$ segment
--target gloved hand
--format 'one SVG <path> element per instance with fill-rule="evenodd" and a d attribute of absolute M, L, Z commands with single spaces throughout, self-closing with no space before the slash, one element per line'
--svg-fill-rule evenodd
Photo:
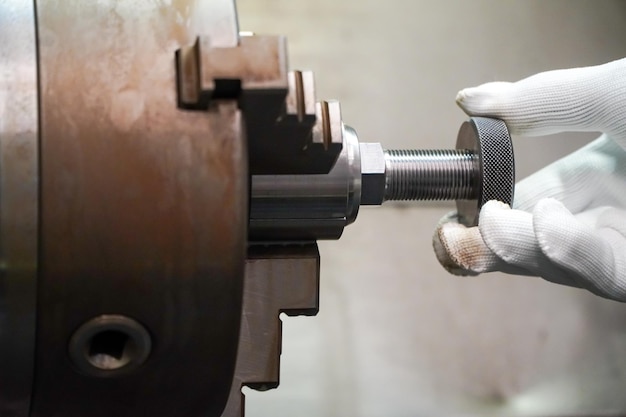
<path fill-rule="evenodd" d="M 452 273 L 460 275 L 474 275 L 492 270 L 521 275 L 539 276 L 556 283 L 585 288 L 597 295 L 626 302 L 626 58 L 599 66 L 544 72 L 514 83 L 495 82 L 459 91 L 456 102 L 468 115 L 496 117 L 504 120 L 512 134 L 533 136 L 568 131 L 596 131 L 604 133 L 595 141 L 526 178 L 516 185 L 513 209 L 499 201 L 490 201 L 482 207 L 478 226 L 468 228 L 456 222 L 456 212 L 441 219 L 433 239 L 436 254 L 441 264 Z"/>

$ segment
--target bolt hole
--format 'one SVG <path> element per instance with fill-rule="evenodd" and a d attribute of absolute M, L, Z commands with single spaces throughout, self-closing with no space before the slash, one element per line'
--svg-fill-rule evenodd
<path fill-rule="evenodd" d="M 107 370 L 113 370 L 118 369 L 129 363 L 133 356 L 134 344 L 128 334 L 117 330 L 108 330 L 95 334 L 91 339 L 88 348 L 88 361 L 94 366 L 100 369 Z"/>
<path fill-rule="evenodd" d="M 94 318 L 86 322 L 77 329 L 69 340 L 68 352 L 77 372 L 87 375 L 98 377 L 114 377 L 128 374 L 134 371 L 146 361 L 151 352 L 152 343 L 150 335 L 143 325 L 126 316 L 113 314 L 106 314 Z"/>

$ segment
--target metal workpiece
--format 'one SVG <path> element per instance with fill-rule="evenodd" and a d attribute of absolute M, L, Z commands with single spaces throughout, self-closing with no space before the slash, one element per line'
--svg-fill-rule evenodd
<path fill-rule="evenodd" d="M 502 120 L 483 117 L 474 117 L 462 124 L 458 134 L 456 148 L 471 150 L 476 156 L 473 169 L 479 173 L 476 182 L 470 182 L 476 194 L 470 199 L 456 199 L 456 203 L 460 221 L 465 224 L 470 225 L 478 224 L 481 207 L 490 200 L 497 200 L 512 205 L 514 196 L 515 180 L 515 163 L 513 146 L 507 126 Z"/>
<path fill-rule="evenodd" d="M 343 126 L 344 148 L 335 166 L 327 175 L 300 175 L 252 176 L 249 239 L 256 241 L 308 241 L 318 239 L 338 239 L 346 226 L 355 220 L 360 205 L 380 205 L 387 201 L 456 200 L 461 221 L 469 225 L 477 225 L 479 209 L 486 202 L 493 199 L 512 204 L 515 178 L 512 142 L 506 126 L 501 120 L 475 117 L 462 124 L 457 140 L 457 149 L 423 150 L 384 150 L 380 143 L 359 143 L 356 132 L 348 126 Z"/>
<path fill-rule="evenodd" d="M 356 219 L 361 199 L 361 165 L 358 138 L 354 129 L 344 125 L 342 130 L 344 145 L 337 161 L 331 171 L 327 174 L 291 175 L 253 175 L 251 181 L 249 239 L 256 241 L 313 241 L 317 239 L 339 239 L 345 227 Z"/>
<path fill-rule="evenodd" d="M 475 152 L 466 149 L 454 150 L 425 150 L 421 149 L 405 150 L 384 150 L 380 143 L 361 143 L 362 196 L 361 205 L 379 205 L 386 201 L 429 200 L 471 199 L 476 197 L 477 191 L 475 185 L 479 180 L 480 173 Z"/>
<path fill-rule="evenodd" d="M 515 180 L 514 156 L 511 139 L 505 123 L 501 120 L 479 117 L 474 117 L 463 123 L 459 131 L 456 149 L 383 150 L 382 145 L 365 143 L 360 145 L 363 182 L 361 205 L 379 205 L 386 201 L 427 200 L 456 200 L 460 218 L 465 224 L 477 225 L 479 209 L 488 201 L 493 199 L 512 204 Z"/>
<path fill-rule="evenodd" d="M 476 185 L 479 181 L 480 175 L 478 157 L 473 151 L 465 149 L 457 150 L 445 150 L 390 150 L 384 151 L 385 169 L 385 180 L 384 201 L 429 200 L 464 200 L 475 199 L 477 195 Z"/>

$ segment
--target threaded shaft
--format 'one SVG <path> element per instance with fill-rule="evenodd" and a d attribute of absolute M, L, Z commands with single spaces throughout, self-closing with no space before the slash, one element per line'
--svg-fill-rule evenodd
<path fill-rule="evenodd" d="M 460 149 L 462 150 L 385 150 L 386 175 L 385 180 L 385 200 L 467 200 L 477 198 L 479 177 L 477 160 L 478 156 L 471 150 Z"/>

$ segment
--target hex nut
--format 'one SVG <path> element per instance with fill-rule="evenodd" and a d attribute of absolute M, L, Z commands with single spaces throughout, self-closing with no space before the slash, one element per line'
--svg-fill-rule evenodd
<path fill-rule="evenodd" d="M 361 168 L 361 205 L 379 205 L 383 203 L 385 194 L 386 168 L 385 153 L 380 143 L 359 143 L 360 150 Z"/>

